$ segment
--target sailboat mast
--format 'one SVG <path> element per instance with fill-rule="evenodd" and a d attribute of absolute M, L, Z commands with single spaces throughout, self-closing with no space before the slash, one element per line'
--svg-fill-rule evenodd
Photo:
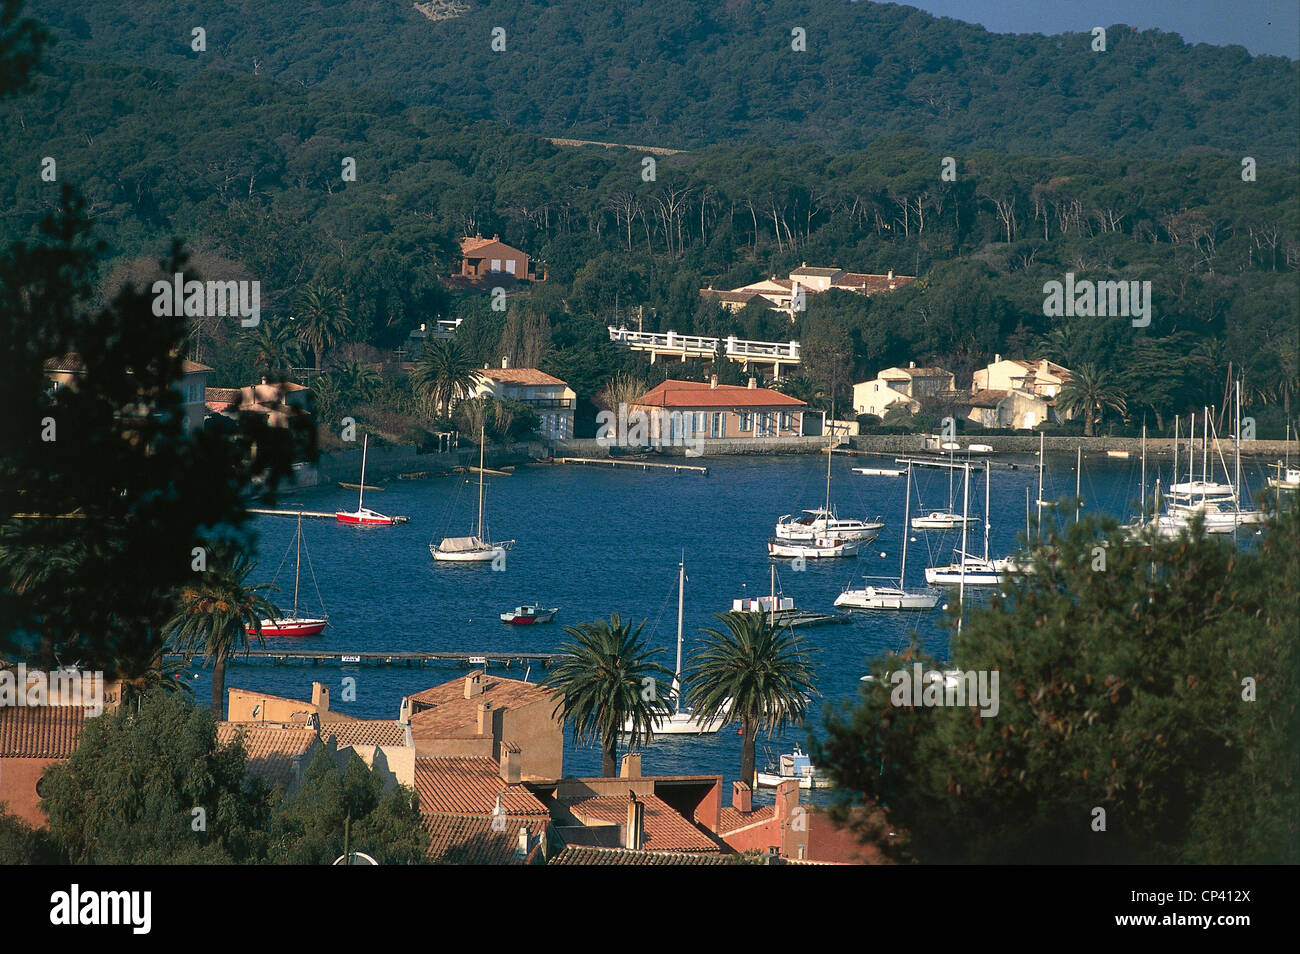
<path fill-rule="evenodd" d="M 905 500 L 905 514 L 903 528 L 903 543 L 901 563 L 900 568 L 899 589 L 903 590 L 905 586 L 904 581 L 905 575 L 908 537 L 910 530 L 910 487 L 912 466 L 910 458 L 907 465 Z"/>
<path fill-rule="evenodd" d="M 991 462 L 986 461 L 986 468 L 985 483 L 986 493 L 983 541 L 984 549 L 983 557 L 986 563 L 989 559 L 989 527 L 991 514 L 990 512 Z"/>
<path fill-rule="evenodd" d="M 1076 465 L 1076 511 L 1075 522 L 1079 522 L 1080 512 L 1081 474 L 1081 445 L 1077 448 Z"/>
<path fill-rule="evenodd" d="M 1141 518 L 1145 520 L 1145 490 L 1146 468 L 1146 435 L 1147 431 L 1145 423 L 1142 430 L 1141 456 L 1140 496 Z"/>
<path fill-rule="evenodd" d="M 776 567 L 774 562 L 770 568 L 770 592 L 769 615 L 769 626 L 775 626 L 775 621 L 776 579 Z"/>
<path fill-rule="evenodd" d="M 964 611 L 964 591 L 967 541 L 967 521 L 969 505 L 969 487 L 970 465 L 967 461 L 963 466 L 964 471 L 963 494 L 962 551 L 960 561 L 959 592 L 959 615 L 957 627 L 958 636 L 960 635 L 962 624 L 962 615 Z"/>
<path fill-rule="evenodd" d="M 831 462 L 833 455 L 833 444 L 828 444 L 827 457 L 828 460 L 826 486 L 826 502 L 825 506 L 826 512 L 826 518 L 829 522 L 830 516 L 830 495 L 831 473 Z"/>
<path fill-rule="evenodd" d="M 477 535 L 481 544 L 483 537 L 484 470 L 485 460 L 484 452 L 485 436 L 485 428 L 481 428 L 480 441 L 479 491 L 478 511 Z"/>
<path fill-rule="evenodd" d="M 1041 541 L 1042 536 L 1042 515 L 1043 493 L 1044 455 L 1044 434 L 1040 431 L 1039 465 L 1038 470 L 1038 495 L 1037 504 L 1038 536 Z"/>
<path fill-rule="evenodd" d="M 364 489 L 366 465 L 366 459 L 368 447 L 368 434 L 363 436 L 363 457 L 359 490 L 358 511 L 360 512 L 363 508 Z"/>
<path fill-rule="evenodd" d="M 1234 494 L 1239 502 L 1240 494 L 1239 488 L 1241 480 L 1240 463 L 1240 429 L 1241 425 L 1240 404 L 1240 378 L 1235 383 L 1235 414 L 1234 437 Z"/>
<path fill-rule="evenodd" d="M 298 617 L 299 590 L 301 559 L 302 537 L 302 515 L 300 511 L 298 518 L 296 538 L 297 546 L 297 558 L 295 576 L 294 605 L 293 613 L 294 619 Z"/>
<path fill-rule="evenodd" d="M 679 563 L 679 598 L 677 624 L 677 640 L 676 667 L 674 673 L 674 692 L 676 699 L 676 711 L 679 715 L 682 711 L 681 704 L 681 698 L 680 677 L 682 666 L 683 629 L 684 581 L 684 560 Z"/>

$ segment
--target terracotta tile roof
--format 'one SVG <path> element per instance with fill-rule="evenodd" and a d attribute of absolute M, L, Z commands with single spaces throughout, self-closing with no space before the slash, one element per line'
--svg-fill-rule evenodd
<path fill-rule="evenodd" d="M 213 368 L 197 362 L 191 361 L 187 359 L 182 362 L 182 369 L 185 374 L 194 373 L 211 372 Z"/>
<path fill-rule="evenodd" d="M 47 359 L 43 365 L 45 371 L 81 372 L 86 369 L 84 360 L 79 353 L 72 352 L 56 358 Z M 210 372 L 213 368 L 203 364 L 186 359 L 182 363 L 182 370 L 184 374 Z"/>
<path fill-rule="evenodd" d="M 728 806 L 721 809 L 720 821 L 718 833 L 724 835 L 748 826 L 768 821 L 775 817 L 775 805 L 767 805 L 758 807 L 748 813 L 742 813 L 733 807 Z"/>
<path fill-rule="evenodd" d="M 967 403 L 972 407 L 994 408 L 1011 393 L 1006 390 L 981 390 L 983 391 L 974 392 Z"/>
<path fill-rule="evenodd" d="M 327 721 L 322 724 L 319 734 L 322 739 L 327 739 L 332 736 L 340 747 L 363 745 L 394 746 L 405 746 L 407 735 L 405 724 L 391 720 L 357 720 L 353 721 Z"/>
<path fill-rule="evenodd" d="M 205 400 L 210 406 L 215 403 L 219 404 L 223 407 L 227 405 L 240 403 L 242 399 L 241 388 L 227 388 L 205 387 Z"/>
<path fill-rule="evenodd" d="M 472 865 L 502 865 L 525 864 L 538 850 L 536 845 L 527 857 L 518 854 L 519 831 L 521 827 L 528 826 L 531 840 L 540 834 L 544 838 L 548 822 L 533 816 L 504 816 L 494 829 L 494 819 L 486 817 L 442 814 L 426 814 L 421 817 L 421 823 L 431 838 L 425 855 L 430 863 Z"/>
<path fill-rule="evenodd" d="M 663 800 L 654 795 L 638 796 L 645 805 L 643 820 L 643 848 L 648 851 L 693 851 L 716 852 L 719 846 Z M 574 800 L 566 800 L 561 804 L 586 825 L 594 821 L 612 824 L 626 824 L 629 798 L 625 796 L 596 796 Z"/>
<path fill-rule="evenodd" d="M 908 276 L 895 274 L 892 279 L 887 275 L 881 275 L 861 273 L 847 273 L 841 278 L 834 280 L 831 287 L 841 289 L 856 289 L 869 295 L 876 293 L 898 289 L 916 280 L 916 276 Z"/>
<path fill-rule="evenodd" d="M 502 383 L 526 386 L 552 386 L 567 387 L 566 382 L 536 369 L 522 368 L 499 369 L 485 369 L 479 372 L 482 377 Z"/>
<path fill-rule="evenodd" d="M 726 385 L 720 385 L 713 389 L 708 382 L 690 382 L 668 379 L 637 399 L 636 404 L 649 407 L 684 408 L 792 408 L 807 406 L 804 402 L 771 389 Z"/>
<path fill-rule="evenodd" d="M 294 760 L 304 756 L 318 740 L 317 730 L 306 726 L 272 725 L 257 723 L 218 722 L 217 742 L 224 746 L 241 737 L 246 756 L 246 772 L 261 777 L 271 784 L 288 785 L 294 778 L 293 768 Z M 303 770 L 307 768 L 305 759 L 300 763 Z"/>
<path fill-rule="evenodd" d="M 460 239 L 461 255 L 466 256 L 473 255 L 478 258 L 486 250 L 492 246 L 498 246 L 504 249 L 517 254 L 523 254 L 520 250 L 508 245 L 497 238 L 485 239 L 480 236 L 471 238 L 467 237 Z"/>
<path fill-rule="evenodd" d="M 482 678 L 483 690 L 478 696 L 467 700 L 464 696 L 464 678 L 458 678 L 411 696 L 412 710 L 411 724 L 415 738 L 422 739 L 476 735 L 478 704 L 485 702 L 490 703 L 494 709 L 516 709 L 539 702 L 553 703 L 551 690 L 542 685 L 483 674 Z"/>
<path fill-rule="evenodd" d="M 509 816 L 539 816 L 549 818 L 549 809 L 521 784 L 509 785 L 501 778 L 496 760 L 485 757 L 416 758 L 415 783 L 421 813 L 491 816 L 499 797 L 502 812 Z"/>
<path fill-rule="evenodd" d="M 77 749 L 79 736 L 86 718 L 86 711 L 78 706 L 0 706 L 0 758 L 67 758 Z"/>
<path fill-rule="evenodd" d="M 739 856 L 714 854 L 652 851 L 643 850 L 639 851 L 617 848 L 583 847 L 568 846 L 563 849 L 547 862 L 552 865 L 725 865 L 736 864 Z"/>
<path fill-rule="evenodd" d="M 758 292 L 742 291 L 731 291 L 708 289 L 700 289 L 700 297 L 721 301 L 742 302 L 746 303 L 756 298 L 762 297 Z"/>

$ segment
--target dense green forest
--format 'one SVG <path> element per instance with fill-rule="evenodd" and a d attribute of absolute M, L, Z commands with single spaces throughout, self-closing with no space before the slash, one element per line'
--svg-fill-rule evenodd
<path fill-rule="evenodd" d="M 176 70 L 87 63 L 69 56 L 107 42 L 109 25 L 82 27 L 47 62 L 31 93 L 0 106 L 7 131 L 0 157 L 12 174 L 0 181 L 4 241 L 28 238 L 67 181 L 80 191 L 112 258 L 101 292 L 150 277 L 174 236 L 187 241 L 192 267 L 206 277 L 259 279 L 266 327 L 251 333 L 230 322 L 198 323 L 191 356 L 218 368 L 212 384 L 233 385 L 255 379 L 306 294 L 339 297 L 349 318 L 324 360 L 332 378 L 320 390 L 401 438 L 419 409 L 406 383 L 363 381 L 364 371 L 409 344 L 409 331 L 445 315 L 468 318 L 458 337 L 476 364 L 521 352 L 577 389 L 588 426 L 597 394 L 621 370 L 650 382 L 665 371 L 609 344 L 605 325 L 629 322 L 638 305 L 647 329 L 803 341 L 806 363 L 785 386 L 817 407 L 844 406 L 850 383 L 911 360 L 952 369 L 961 385 L 993 355 L 1051 358 L 1069 367 L 1090 365 L 1127 396 L 1126 423 L 1169 429 L 1174 414 L 1223 401 L 1228 377 L 1243 375 L 1247 408 L 1265 435 L 1281 431 L 1299 387 L 1296 314 L 1300 295 L 1300 213 L 1296 165 L 1260 159 L 1250 182 L 1237 152 L 1209 149 L 1163 158 L 1096 158 L 1109 150 L 1098 139 L 1085 157 L 1048 157 L 1053 141 L 1046 133 L 1025 156 L 983 150 L 955 155 L 955 178 L 941 176 L 946 149 L 934 147 L 907 108 L 895 110 L 905 134 L 882 122 L 865 148 L 833 151 L 822 145 L 719 145 L 657 158 L 654 180 L 647 182 L 639 150 L 558 147 L 542 138 L 418 101 L 418 86 L 389 96 L 379 75 L 365 78 L 371 89 L 279 81 L 276 68 L 193 70 L 195 55 L 154 59 Z M 732 287 L 806 263 L 921 276 L 901 291 L 869 298 L 839 292 L 813 296 L 795 323 L 758 306 L 733 316 L 700 301 L 700 287 Z M 486 293 L 450 293 L 441 280 L 455 268 L 457 237 L 476 232 L 499 235 L 547 263 L 548 282 L 513 291 L 508 313 L 491 312 Z M 1044 318 L 1043 285 L 1070 272 L 1091 279 L 1149 280 L 1154 301 L 1152 325 L 1138 330 L 1126 318 Z M 1295 65 L 1243 56 L 1230 73 L 1235 84 L 1266 67 L 1293 78 Z M 965 30 L 1002 50 L 1043 38 L 991 37 L 957 23 L 924 19 L 933 29 Z M 122 33 L 120 56 L 159 49 L 161 30 L 148 39 Z M 1232 57 L 1234 51 L 1174 46 L 1179 70 L 1201 57 Z M 359 23 L 330 33 L 362 50 L 366 34 Z M 1026 115 L 1024 108 L 995 110 L 980 121 L 993 131 L 996 116 Z M 1296 125 L 1275 115 L 1269 135 L 1287 137 Z M 349 22 L 350 3 L 315 10 Z M 57 160 L 57 184 L 40 175 L 47 155 Z M 347 156 L 356 159 L 356 181 L 345 181 L 340 169 Z M 905 8 L 858 5 L 892 17 Z M 1239 109 L 1254 122 L 1272 113 Z M 180 12 L 155 22 L 189 22 Z M 370 61 L 395 70 L 396 57 Z M 1055 114 L 1052 131 L 1072 125 Z M 1125 152 L 1145 151 L 1125 138 Z"/>
<path fill-rule="evenodd" d="M 543 135 L 686 148 L 723 143 L 817 143 L 837 149 L 858 149 L 891 132 L 911 132 L 945 155 L 983 148 L 1015 153 L 1174 158 L 1189 147 L 1207 147 L 1263 158 L 1296 162 L 1297 64 L 1280 57 L 1251 57 L 1243 48 L 1185 44 L 1177 35 L 1106 24 L 1106 52 L 1094 52 L 1091 34 L 1004 35 L 900 5 L 863 2 L 798 3 L 793 0 L 730 0 L 716 5 L 676 0 L 625 0 L 616 4 L 590 4 L 575 0 L 432 0 L 339 0 L 278 4 L 241 0 L 215 5 L 182 0 L 139 0 L 127 7 L 34 0 L 28 11 L 51 28 L 63 55 L 138 64 L 189 74 L 211 70 L 272 77 L 289 85 L 382 91 L 412 104 L 444 106 Z M 206 51 L 191 49 L 194 27 L 206 30 Z M 805 30 L 805 50 L 796 53 L 795 27 Z M 492 49 L 495 28 L 504 29 L 503 50 Z"/>

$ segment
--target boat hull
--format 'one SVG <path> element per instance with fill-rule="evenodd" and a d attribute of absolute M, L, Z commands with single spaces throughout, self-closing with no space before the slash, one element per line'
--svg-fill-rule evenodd
<path fill-rule="evenodd" d="M 962 528 L 963 522 L 968 526 L 973 526 L 979 524 L 979 518 L 973 517 L 964 518 L 960 515 L 935 512 L 926 516 L 911 518 L 910 523 L 911 528 L 915 530 L 929 530 L 934 529 L 938 530 L 957 529 Z"/>
<path fill-rule="evenodd" d="M 502 545 L 498 545 L 487 548 L 461 551 L 443 551 L 434 546 L 430 546 L 431 555 L 436 562 L 459 563 L 484 563 L 493 561 L 504 557 L 505 552 L 508 548 Z"/>
<path fill-rule="evenodd" d="M 862 546 L 868 541 L 854 540 L 816 538 L 805 543 L 793 540 L 771 539 L 768 544 L 769 557 L 814 559 L 831 558 L 858 557 Z"/>
<path fill-rule="evenodd" d="M 312 618 L 296 618 L 292 619 L 270 620 L 261 620 L 261 629 L 263 637 L 303 637 L 319 635 L 329 623 L 326 619 Z M 250 626 L 245 629 L 251 634 L 255 632 Z"/>
<path fill-rule="evenodd" d="M 849 609 L 899 611 L 934 609 L 940 597 L 936 594 L 921 592 L 909 592 L 890 587 L 868 587 L 864 589 L 846 589 L 834 602 L 834 606 Z"/>
<path fill-rule="evenodd" d="M 986 568 L 974 570 L 967 568 L 963 574 L 961 566 L 952 565 L 945 567 L 927 567 L 925 571 L 927 583 L 931 585 L 958 586 L 963 583 L 967 586 L 998 586 L 1002 579 L 1002 573 Z"/>
<path fill-rule="evenodd" d="M 392 517 L 366 510 L 350 512 L 335 512 L 337 522 L 348 525 L 367 526 L 384 526 L 393 525 L 395 521 Z"/>

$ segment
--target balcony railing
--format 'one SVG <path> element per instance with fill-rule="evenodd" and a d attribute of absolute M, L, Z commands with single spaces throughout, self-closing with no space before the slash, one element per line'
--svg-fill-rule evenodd
<path fill-rule="evenodd" d="M 680 353 L 684 355 L 706 356 L 716 354 L 721 346 L 726 357 L 743 360 L 747 359 L 774 360 L 796 363 L 801 360 L 799 341 L 776 342 L 741 339 L 731 336 L 724 338 L 679 334 L 671 331 L 663 333 L 634 331 L 609 326 L 610 341 L 638 350 Z"/>

